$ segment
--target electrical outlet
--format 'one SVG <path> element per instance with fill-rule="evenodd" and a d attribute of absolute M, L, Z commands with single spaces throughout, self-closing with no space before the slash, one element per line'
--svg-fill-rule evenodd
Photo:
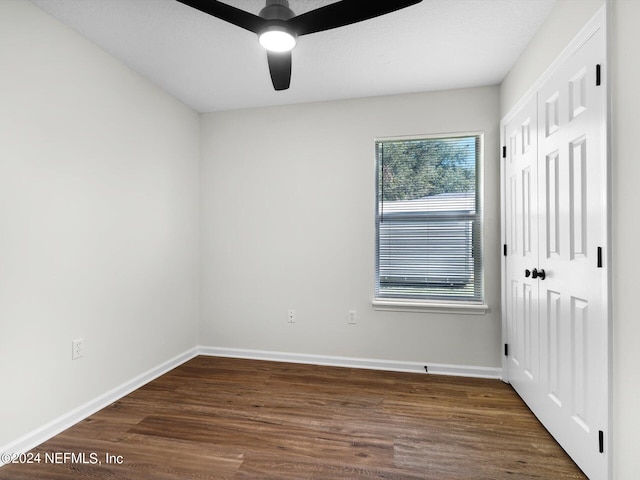
<path fill-rule="evenodd" d="M 348 313 L 348 323 L 351 324 L 356 324 L 357 322 L 357 314 L 356 310 L 349 310 Z"/>
<path fill-rule="evenodd" d="M 80 358 L 83 357 L 84 353 L 84 340 L 82 339 L 77 339 L 72 341 L 72 360 L 75 360 Z"/>
<path fill-rule="evenodd" d="M 295 323 L 296 321 L 296 313 L 295 309 L 289 309 L 287 315 L 288 323 Z"/>

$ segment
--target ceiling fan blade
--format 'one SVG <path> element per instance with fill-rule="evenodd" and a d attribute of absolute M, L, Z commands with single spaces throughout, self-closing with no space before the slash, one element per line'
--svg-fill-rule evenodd
<path fill-rule="evenodd" d="M 291 52 L 271 52 L 267 51 L 267 56 L 270 73 L 274 89 L 278 91 L 288 89 L 290 85 L 292 62 Z"/>
<path fill-rule="evenodd" d="M 304 13 L 293 18 L 286 23 L 299 35 L 303 35 L 331 29 L 355 23 L 396 11 L 421 2 L 423 0 L 373 0 L 364 2 L 361 0 L 344 0 Z"/>
<path fill-rule="evenodd" d="M 216 0 L 177 0 L 181 3 L 225 21 L 255 33 L 258 33 L 265 26 L 265 19 Z"/>

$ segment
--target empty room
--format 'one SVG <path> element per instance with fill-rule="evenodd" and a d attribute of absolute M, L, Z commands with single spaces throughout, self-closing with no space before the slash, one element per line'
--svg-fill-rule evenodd
<path fill-rule="evenodd" d="M 634 201 L 640 170 L 634 136 L 640 107 L 639 2 L 635 0 L 403 0 L 384 2 L 304 0 L 0 0 L 0 479 L 455 479 L 548 478 L 626 480 L 639 479 L 640 330 L 635 305 L 640 224 Z"/>

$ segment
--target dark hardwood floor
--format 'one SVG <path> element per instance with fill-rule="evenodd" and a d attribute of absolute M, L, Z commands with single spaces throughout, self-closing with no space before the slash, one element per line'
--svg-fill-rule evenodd
<path fill-rule="evenodd" d="M 387 479 L 404 480 L 427 479 L 582 479 L 586 478 L 545 430 L 509 386 L 499 381 L 419 374 L 398 373 L 210 357 L 197 357 L 99 412 L 33 450 L 30 455 L 40 455 L 40 464 L 11 464 L 0 468 L 0 479 L 12 480 L 31 479 L 64 480 L 91 479 L 138 480 L 189 479 L 274 480 L 327 479 Z"/>

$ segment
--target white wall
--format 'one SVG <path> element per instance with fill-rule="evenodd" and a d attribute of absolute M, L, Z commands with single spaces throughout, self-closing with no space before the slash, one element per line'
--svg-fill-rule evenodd
<path fill-rule="evenodd" d="M 501 117 L 505 115 L 539 77 L 543 74 L 550 64 L 554 61 L 577 34 L 595 14 L 603 4 L 605 0 L 558 0 L 556 5 L 500 86 Z"/>
<path fill-rule="evenodd" d="M 196 345 L 198 310 L 198 116 L 25 0 L 1 0 L 0 5 L 0 401 L 0 446 Z M 71 361 L 71 340 L 80 337 L 85 339 L 85 358 Z"/>
<path fill-rule="evenodd" d="M 498 87 L 483 88 L 203 114 L 201 130 L 202 178 L 202 249 L 201 345 L 218 347 L 490 367 L 500 367 L 499 160 L 497 156 L 499 136 Z M 483 316 L 373 311 L 371 303 L 374 285 L 374 238 L 375 172 L 374 141 L 376 137 L 482 130 L 485 134 L 485 171 L 486 293 L 491 312 Z M 347 325 L 347 310 L 357 309 L 358 325 Z M 297 323 L 288 325 L 285 314 L 290 307 L 297 310 Z"/>
<path fill-rule="evenodd" d="M 638 115 L 640 108 L 640 64 L 638 60 L 640 2 L 633 0 L 616 0 L 611 3 L 612 16 L 611 41 L 611 75 L 613 94 L 612 134 L 613 208 L 612 250 L 613 254 L 613 299 L 614 341 L 613 345 L 614 409 L 614 463 L 615 479 L 640 479 L 640 413 L 638 406 L 640 399 L 640 324 L 638 312 L 638 267 L 640 263 L 640 252 L 638 248 L 638 237 L 640 233 L 640 220 L 637 209 L 638 180 L 640 176 L 640 164 L 638 156 L 637 132 L 640 126 Z"/>
<path fill-rule="evenodd" d="M 637 202 L 632 201 L 637 195 L 637 180 L 640 174 L 635 133 L 639 126 L 637 113 L 640 109 L 640 67 L 638 63 L 640 4 L 637 0 L 607 0 L 609 20 L 609 81 L 613 92 L 611 125 L 612 171 L 612 230 L 613 346 L 613 456 L 614 478 L 618 480 L 640 479 L 640 450 L 637 433 L 640 428 L 640 414 L 637 407 L 640 396 L 640 350 L 637 343 L 640 338 L 640 324 L 637 311 L 637 269 L 640 259 L 636 238 L 640 235 L 640 224 L 637 213 Z M 586 23 L 606 1 L 590 1 L 560 0 L 550 16 L 501 86 L 501 113 L 505 114 Z"/>

